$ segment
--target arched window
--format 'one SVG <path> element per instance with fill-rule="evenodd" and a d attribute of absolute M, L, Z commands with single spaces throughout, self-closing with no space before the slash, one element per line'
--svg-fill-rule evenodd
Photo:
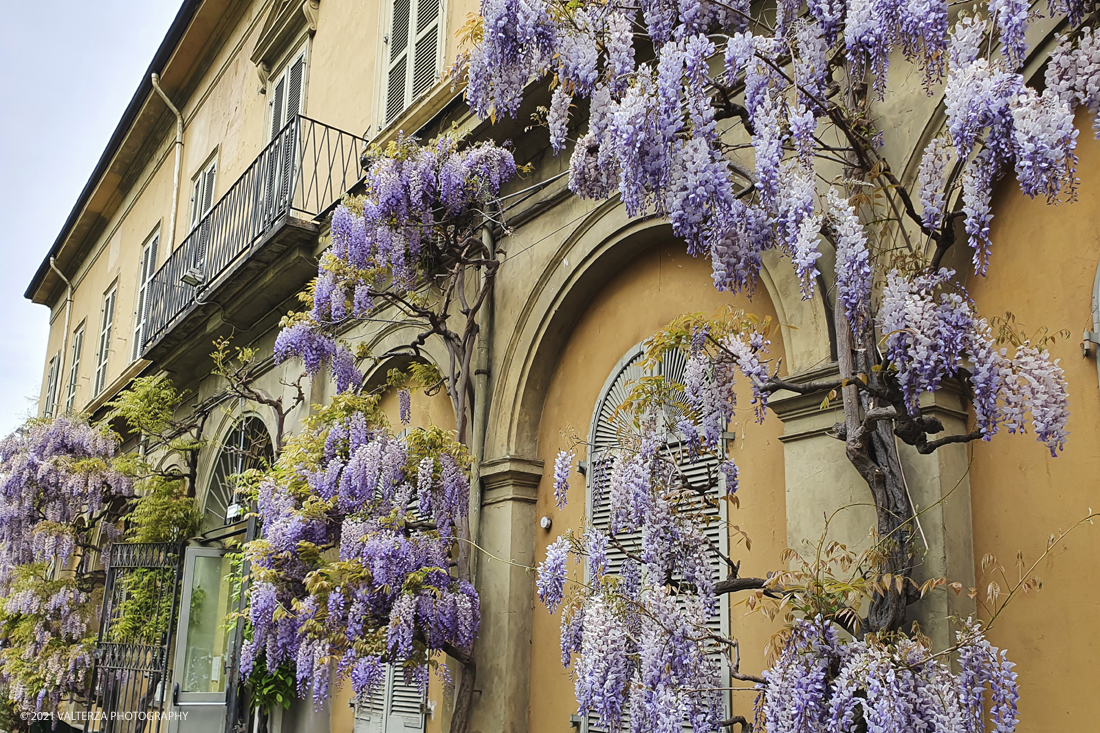
<path fill-rule="evenodd" d="M 597 530 L 610 531 L 610 510 L 607 485 L 615 448 L 621 444 L 621 435 L 638 432 L 632 427 L 633 416 L 619 410 L 641 377 L 660 376 L 668 383 L 683 384 L 687 358 L 678 350 L 666 350 L 661 362 L 651 370 L 642 369 L 644 344 L 639 344 L 629 351 L 611 372 L 595 408 L 590 426 L 588 460 L 586 468 L 586 513 L 590 523 Z M 716 521 L 707 521 L 705 532 L 712 546 L 728 557 L 728 525 L 726 521 L 726 502 L 716 500 L 726 491 L 719 459 L 710 453 L 691 460 L 679 434 L 669 432 L 664 449 L 677 464 L 690 487 L 706 490 L 707 497 L 716 499 L 704 508 L 704 501 L 699 498 L 699 507 Z M 709 625 L 714 632 L 729 635 L 729 613 L 728 596 L 722 596 Z M 663 406 L 667 418 L 664 424 L 675 424 L 686 403 L 679 390 L 673 390 Z M 610 545 L 607 550 L 608 572 L 617 575 L 625 558 L 624 551 Z M 641 548 L 641 532 L 619 533 L 616 538 L 624 549 L 632 552 Z M 597 726 L 598 716 L 593 714 L 583 723 L 582 732 L 601 733 L 604 729 Z M 717 580 L 725 576 L 725 565 L 720 556 L 715 553 L 711 559 Z M 627 727 L 628 710 L 624 715 L 624 727 Z M 685 719 L 684 729 L 691 730 Z M 589 566 L 585 563 L 586 581 Z"/>
<path fill-rule="evenodd" d="M 204 534 L 238 522 L 244 517 L 244 509 L 236 494 L 235 477 L 250 469 L 267 467 L 273 459 L 273 448 L 269 432 L 263 422 L 258 418 L 251 416 L 243 419 L 225 437 L 215 463 L 206 494 L 202 530 Z"/>

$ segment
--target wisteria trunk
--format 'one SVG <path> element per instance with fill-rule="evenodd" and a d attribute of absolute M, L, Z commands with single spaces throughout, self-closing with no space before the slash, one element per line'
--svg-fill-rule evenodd
<path fill-rule="evenodd" d="M 909 579 L 913 568 L 912 529 L 913 509 L 905 483 L 890 420 L 875 421 L 868 427 L 863 418 L 874 406 L 872 396 L 856 387 L 853 381 L 859 378 L 877 381 L 873 367 L 879 365 L 873 327 L 869 322 L 860 331 L 858 344 L 853 343 L 852 332 L 846 319 L 844 308 L 838 297 L 836 312 L 839 368 L 841 378 L 852 382 L 841 389 L 845 419 L 844 434 L 847 457 L 868 485 L 875 505 L 878 537 L 880 544 L 878 573 Z M 909 589 L 890 586 L 884 595 L 876 594 L 860 633 L 898 630 L 905 624 Z"/>

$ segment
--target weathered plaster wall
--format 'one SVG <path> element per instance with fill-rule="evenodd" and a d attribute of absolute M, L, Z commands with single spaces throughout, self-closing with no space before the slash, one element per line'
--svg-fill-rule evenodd
<path fill-rule="evenodd" d="M 1068 328 L 1071 336 L 1049 347 L 1064 369 L 1070 396 L 1069 438 L 1065 451 L 1054 460 L 1033 435 L 998 434 L 990 443 L 972 443 L 971 483 L 976 561 L 991 552 L 1006 569 L 1008 581 L 997 579 L 1003 589 L 1018 578 L 1015 555 L 1021 551 L 1028 567 L 1045 551 L 1049 534 L 1066 528 L 1100 506 L 1100 405 L 1095 356 L 1082 358 L 1080 343 L 1082 330 L 1093 330 L 1091 316 L 1093 284 L 1100 258 L 1100 144 L 1092 139 L 1090 121 L 1082 114 L 1078 116 L 1081 189 L 1077 203 L 1054 206 L 1024 197 L 1014 183 L 1004 183 L 996 193 L 991 238 L 994 244 L 987 278 L 970 277 L 967 283 L 981 313 L 989 317 L 1011 311 L 1028 334 L 1043 326 L 1055 331 Z M 1006 648 L 1021 677 L 1020 731 L 1091 730 L 1100 714 L 1100 701 L 1094 693 L 1096 658 L 1100 650 L 1100 571 L 1095 560 L 1100 556 L 1100 528 L 1085 524 L 1057 546 L 1035 571 L 1043 582 L 1042 591 L 1015 599 L 998 619 L 991 635 L 993 643 Z M 979 589 L 984 593 L 992 577 L 977 567 Z"/>

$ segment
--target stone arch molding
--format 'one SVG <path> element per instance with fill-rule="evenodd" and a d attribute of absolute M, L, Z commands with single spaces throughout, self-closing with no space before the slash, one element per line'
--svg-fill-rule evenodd
<path fill-rule="evenodd" d="M 196 500 L 199 507 L 204 507 L 217 461 L 221 453 L 224 441 L 237 425 L 248 418 L 254 418 L 262 422 L 268 433 L 269 438 L 274 445 L 274 421 L 265 409 L 256 410 L 246 402 L 243 410 L 235 404 L 229 409 L 216 409 L 216 415 L 221 413 L 217 420 L 211 420 L 214 429 L 205 431 L 207 443 L 207 447 L 201 451 L 196 473 Z"/>
<path fill-rule="evenodd" d="M 606 282 L 642 251 L 674 237 L 667 220 L 630 218 L 620 201 L 608 201 L 596 207 L 562 243 L 545 264 L 524 304 L 512 333 L 498 341 L 504 349 L 494 359 L 495 381 L 489 419 L 490 430 L 486 456 L 536 456 L 543 401 L 558 359 L 581 312 Z M 774 304 L 780 323 L 788 373 L 796 374 L 831 362 L 831 339 L 826 306 L 818 288 L 812 298 L 804 301 L 793 269 L 774 249 L 764 254 L 760 283 Z"/>
<path fill-rule="evenodd" d="M 392 323 L 373 334 L 362 336 L 371 354 L 380 356 L 409 343 L 413 341 L 423 329 L 407 323 Z M 396 355 L 379 361 L 364 372 L 365 383 L 372 386 L 384 382 L 389 369 L 415 359 L 411 353 L 407 359 Z M 420 349 L 421 359 L 443 369 L 448 362 L 448 354 L 438 338 L 429 338 Z M 342 337 L 355 342 L 357 334 L 353 331 Z"/>

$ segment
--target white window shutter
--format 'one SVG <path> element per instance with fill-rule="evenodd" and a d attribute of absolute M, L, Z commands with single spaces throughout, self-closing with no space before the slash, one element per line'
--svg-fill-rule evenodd
<path fill-rule="evenodd" d="M 411 96 L 409 104 L 433 87 L 437 81 L 439 61 L 440 0 L 417 0 L 417 19 L 411 79 Z"/>
<path fill-rule="evenodd" d="M 105 381 L 110 349 L 117 289 L 113 287 L 105 296 L 103 302 L 101 328 L 97 353 L 94 389 L 94 394 L 98 395 L 106 385 Z"/>
<path fill-rule="evenodd" d="M 203 178 L 201 174 L 194 180 L 191 201 L 191 213 L 190 228 L 194 229 L 200 221 L 202 212 L 202 204 Z"/>
<path fill-rule="evenodd" d="M 400 665 L 387 664 L 384 683 L 377 686 L 368 693 L 359 697 L 356 703 L 353 733 L 416 733 L 425 729 L 424 698 L 417 686 L 405 684 L 403 671 Z"/>
<path fill-rule="evenodd" d="M 134 320 L 135 324 L 133 342 L 131 350 L 131 361 L 135 360 L 141 355 L 145 331 L 145 326 L 151 293 L 151 282 L 156 270 L 158 239 L 155 235 L 152 240 L 143 248 Z"/>
<path fill-rule="evenodd" d="M 654 373 L 648 373 L 641 368 L 642 352 L 640 348 L 620 366 L 618 374 L 609 383 L 594 413 L 589 439 L 591 445 L 586 479 L 587 491 L 587 513 L 596 531 L 610 532 L 609 480 L 614 450 L 620 443 L 619 432 L 631 430 L 632 416 L 619 409 L 639 379 L 650 374 L 663 376 L 667 382 L 682 384 L 687 358 L 678 350 L 666 350 Z M 688 482 L 695 487 L 709 486 L 707 495 L 716 499 L 724 489 L 719 459 L 712 455 L 706 455 L 692 463 L 676 436 L 670 436 L 664 450 L 674 459 Z M 618 574 L 626 557 L 624 550 L 640 555 L 642 540 L 640 531 L 618 533 L 616 537 L 623 549 L 612 546 L 607 547 L 608 573 Z M 713 546 L 723 552 L 727 551 L 726 522 L 721 521 L 722 501 L 716 501 L 713 506 L 707 506 L 703 512 L 718 521 L 709 521 L 704 531 Z M 728 599 L 724 596 L 718 605 L 719 611 L 708 620 L 708 625 L 715 634 L 727 632 Z M 587 733 L 606 733 L 598 724 L 598 715 L 590 713 L 582 728 Z M 710 560 L 718 578 L 724 565 L 716 553 Z M 665 406 L 666 411 L 679 412 L 675 398 L 673 404 Z M 629 710 L 624 710 L 623 725 L 629 728 Z M 588 566 L 585 562 L 585 579 L 588 580 Z M 690 726 L 685 720 L 684 729 L 690 731 Z"/>
<path fill-rule="evenodd" d="M 400 668 L 393 667 L 393 682 L 391 689 L 386 733 L 410 733 L 424 730 L 424 698 L 418 686 L 407 684 L 404 679 L 404 673 Z"/>
<path fill-rule="evenodd" d="M 411 18 L 411 0 L 394 0 L 392 11 L 389 38 L 389 48 L 385 97 L 385 123 L 392 122 L 405 109 L 407 94 L 409 30 Z"/>
<path fill-rule="evenodd" d="M 45 387 L 45 397 L 43 411 L 43 417 L 53 417 L 56 409 L 57 395 L 57 386 L 60 352 L 51 358 L 49 362 Z"/>
<path fill-rule="evenodd" d="M 284 115 L 284 111 L 286 91 L 286 81 L 285 76 L 281 76 L 274 86 L 271 102 L 271 123 L 269 139 L 274 139 L 285 123 Z"/>
<path fill-rule="evenodd" d="M 216 172 L 216 162 L 212 162 L 203 175 L 203 187 L 202 210 L 200 216 L 203 216 L 210 211 L 213 206 L 214 200 L 213 201 Z"/>
<path fill-rule="evenodd" d="M 71 413 L 74 409 L 77 384 L 77 380 L 79 376 L 79 367 L 85 330 L 83 325 L 76 332 L 74 336 L 72 357 L 66 402 L 66 410 Z"/>

